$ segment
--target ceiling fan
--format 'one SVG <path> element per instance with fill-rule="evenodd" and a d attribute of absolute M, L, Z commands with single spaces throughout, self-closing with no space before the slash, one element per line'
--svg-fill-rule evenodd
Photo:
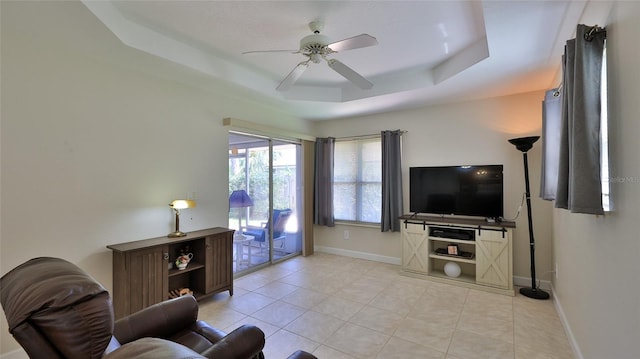
<path fill-rule="evenodd" d="M 361 89 L 369 89 L 373 87 L 372 83 L 361 75 L 340 61 L 327 57 L 337 52 L 366 47 L 373 46 L 378 44 L 376 38 L 367 34 L 363 34 L 334 42 L 330 42 L 329 38 L 319 33 L 325 25 L 319 21 L 312 21 L 309 26 L 313 33 L 303 38 L 300 42 L 300 46 L 299 50 L 274 50 L 252 51 L 243 52 L 243 54 L 270 52 L 289 52 L 295 54 L 299 53 L 309 58 L 299 63 L 275 89 L 279 91 L 287 91 L 301 76 L 308 67 L 310 62 L 319 63 L 323 60 L 327 61 L 328 66 L 342 76 L 353 83 Z"/>

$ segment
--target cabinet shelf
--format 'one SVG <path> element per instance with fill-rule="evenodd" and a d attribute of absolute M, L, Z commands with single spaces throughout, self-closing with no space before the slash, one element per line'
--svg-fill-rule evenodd
<path fill-rule="evenodd" d="M 470 259 L 459 256 L 451 255 L 442 255 L 435 253 L 431 253 L 429 256 L 430 258 L 443 260 L 463 263 L 476 264 L 476 260 L 472 258 Z"/>
<path fill-rule="evenodd" d="M 205 265 L 200 263 L 194 262 L 190 262 L 187 267 L 183 270 L 181 270 L 174 268 L 169 270 L 168 275 L 170 277 L 187 273 L 200 269 L 205 267 Z"/>
<path fill-rule="evenodd" d="M 439 237 L 431 237 L 431 236 L 427 238 L 432 241 L 436 241 L 443 242 L 461 244 L 475 245 L 475 241 L 471 240 L 465 240 L 449 238 Z"/>
<path fill-rule="evenodd" d="M 193 291 L 191 292 L 193 293 L 188 295 L 193 295 L 198 301 L 203 298 L 207 295 L 199 291 Z M 169 299 L 177 298 L 178 297 L 173 297 L 172 298 L 171 293 L 169 293 Z"/>
<path fill-rule="evenodd" d="M 456 281 L 459 281 L 467 283 L 474 284 L 476 283 L 475 277 L 470 275 L 463 274 L 460 276 L 455 278 Z M 430 273 L 431 276 L 436 278 L 443 279 L 451 280 L 452 278 L 448 276 L 443 272 L 441 271 L 435 270 Z"/>

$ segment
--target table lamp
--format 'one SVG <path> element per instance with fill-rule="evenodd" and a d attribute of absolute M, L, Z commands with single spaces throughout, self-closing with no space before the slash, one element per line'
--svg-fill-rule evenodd
<path fill-rule="evenodd" d="M 175 231 L 168 234 L 168 238 L 184 237 L 188 234 L 179 230 L 179 217 L 181 209 L 192 208 L 196 207 L 196 202 L 193 200 L 178 199 L 173 201 L 168 205 L 175 211 Z"/>

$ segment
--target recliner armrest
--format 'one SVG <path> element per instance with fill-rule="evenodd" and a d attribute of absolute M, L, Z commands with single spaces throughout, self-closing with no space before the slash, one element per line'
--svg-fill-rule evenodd
<path fill-rule="evenodd" d="M 252 325 L 243 325 L 231 332 L 211 347 L 200 354 L 210 359 L 220 358 L 237 359 L 253 358 L 261 352 L 265 344 L 265 336 L 263 331 L 257 327 Z"/>
<path fill-rule="evenodd" d="M 198 314 L 198 303 L 192 295 L 187 295 L 152 305 L 115 322 L 114 335 L 122 345 L 144 337 L 161 337 L 166 338 L 192 325 L 196 322 Z"/>
<path fill-rule="evenodd" d="M 204 321 L 199 320 L 191 326 L 191 330 L 202 336 L 206 338 L 213 343 L 216 343 L 227 335 L 227 333 L 219 329 L 212 327 L 208 323 Z"/>
<path fill-rule="evenodd" d="M 176 343 L 167 340 L 156 338 L 143 338 L 124 345 L 103 357 L 105 359 L 128 359 L 132 358 L 141 359 L 203 359 L 206 358 L 188 348 Z"/>

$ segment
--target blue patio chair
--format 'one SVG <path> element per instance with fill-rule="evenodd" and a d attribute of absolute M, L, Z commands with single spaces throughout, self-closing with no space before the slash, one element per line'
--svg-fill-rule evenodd
<path fill-rule="evenodd" d="M 274 249 L 276 246 L 276 241 L 280 241 L 279 248 L 283 249 L 286 237 L 285 232 L 285 227 L 289 218 L 292 213 L 292 209 L 273 209 L 273 233 Z M 254 241 L 258 243 L 261 250 L 265 247 L 268 247 L 267 242 L 269 234 L 269 222 L 264 222 L 261 227 L 248 227 L 242 234 L 253 236 Z"/>

